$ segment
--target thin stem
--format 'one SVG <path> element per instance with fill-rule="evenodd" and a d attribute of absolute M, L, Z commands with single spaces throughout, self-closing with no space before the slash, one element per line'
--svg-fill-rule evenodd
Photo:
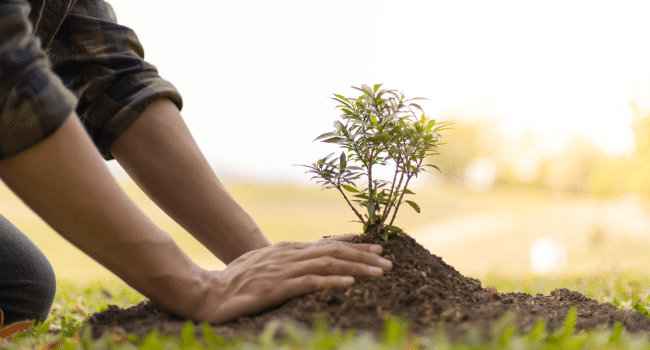
<path fill-rule="evenodd" d="M 404 166 L 402 165 L 402 170 L 400 171 L 399 169 L 399 165 L 405 163 L 403 163 L 404 157 L 403 155 L 400 155 L 400 158 L 395 160 L 396 164 L 396 171 L 395 176 L 396 176 L 399 171 L 400 173 L 401 173 L 399 181 L 396 187 L 395 187 L 398 192 L 401 188 L 401 184 L 402 184 L 405 173 L 404 172 Z M 389 198 L 389 203 L 390 203 L 389 207 L 384 211 L 386 212 L 384 216 L 386 219 L 390 212 L 390 211 L 395 205 L 394 206 L 395 201 L 393 200 L 392 199 L 392 194 Z M 393 181 L 395 181 L 395 177 L 394 179 Z"/>
<path fill-rule="evenodd" d="M 373 162 L 372 160 L 374 156 L 374 152 L 375 148 L 370 151 L 368 163 L 367 169 L 368 167 L 368 195 L 374 202 L 376 194 L 375 192 L 375 196 L 373 196 L 372 177 L 372 172 Z M 370 216 L 369 212 L 369 217 L 368 226 L 372 225 L 374 222 Z M 375 208 L 376 206 L 379 203 L 375 203 Z M 377 217 L 374 214 L 373 217 Z"/>
<path fill-rule="evenodd" d="M 393 222 L 394 221 L 399 208 L 401 204 L 402 199 L 405 193 L 405 191 L 402 191 L 400 198 L 395 207 L 395 212 L 394 210 L 393 215 L 390 222 L 388 226 L 392 226 Z M 405 185 L 405 190 L 407 187 L 409 182 L 412 175 L 410 176 L 408 176 Z"/>
<path fill-rule="evenodd" d="M 394 221 L 397 211 L 399 207 L 399 201 L 391 201 L 391 208 L 395 206 L 395 212 L 394 210 L 393 216 L 388 226 L 392 226 L 392 222 Z M 402 170 L 399 182 L 396 188 L 397 188 L 398 192 L 401 188 L 401 185 L 403 181 L 405 175 L 403 171 Z M 408 184 L 408 178 L 407 181 L 404 187 L 404 189 L 406 189 Z M 404 191 L 403 190 L 400 199 L 400 201 L 402 196 L 403 198 L 404 192 Z M 388 210 L 387 215 L 391 212 Z M 395 203 L 397 204 L 392 204 Z"/>
<path fill-rule="evenodd" d="M 394 175 L 393 179 L 391 183 L 391 186 L 388 198 L 388 203 L 384 209 L 384 211 L 382 215 L 382 225 L 385 221 L 389 212 L 389 209 L 391 205 L 392 201 L 391 199 L 395 188 L 395 184 L 399 170 L 398 164 L 396 164 L 395 172 Z"/>
<path fill-rule="evenodd" d="M 398 210 L 402 202 L 403 197 L 406 191 L 402 191 L 399 201 L 398 201 L 394 212 L 391 220 L 388 226 L 392 226 L 392 224 L 396 216 Z M 407 188 L 411 178 L 412 178 L 414 174 L 412 172 L 411 174 L 407 176 L 407 179 L 403 189 Z M 417 169 L 419 169 L 423 159 L 420 159 L 420 161 L 417 166 Z"/>
<path fill-rule="evenodd" d="M 369 226 L 367 222 L 363 219 L 362 215 L 358 212 L 350 202 L 347 197 L 341 189 L 340 186 L 338 186 L 336 187 L 343 196 L 346 201 L 351 208 L 357 216 L 361 221 L 361 222 L 367 226 Z"/>

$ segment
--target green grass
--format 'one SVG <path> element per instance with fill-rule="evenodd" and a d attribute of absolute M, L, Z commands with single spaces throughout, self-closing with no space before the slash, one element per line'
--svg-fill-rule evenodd
<path fill-rule="evenodd" d="M 195 338 L 191 325 L 187 325 L 180 336 L 163 336 L 154 332 L 142 339 L 136 337 L 108 336 L 98 341 L 91 341 L 87 330 L 79 328 L 84 318 L 113 304 L 122 307 L 140 302 L 144 297 L 121 283 L 113 280 L 78 283 L 70 281 L 59 281 L 57 294 L 52 311 L 45 323 L 23 331 L 5 344 L 7 349 L 37 349 L 48 345 L 58 349 L 273 349 L 462 349 L 650 349 L 649 335 L 634 335 L 627 332 L 618 324 L 613 330 L 598 330 L 574 333 L 575 311 L 569 314 L 562 329 L 549 333 L 542 322 L 528 334 L 518 334 L 511 323 L 512 315 L 505 315 L 492 329 L 493 339 L 488 341 L 479 336 L 477 332 L 470 332 L 462 339 L 452 342 L 445 338 L 439 329 L 432 329 L 430 337 L 408 335 L 408 323 L 395 317 L 387 319 L 382 338 L 377 340 L 366 334 L 351 332 L 344 333 L 331 331 L 326 323 L 318 322 L 311 331 L 306 333 L 289 325 L 269 323 L 264 333 L 253 341 L 240 338 L 227 341 L 211 332 L 209 327 L 204 327 L 203 337 Z M 601 302 L 610 302 L 622 309 L 636 309 L 650 317 L 647 310 L 650 306 L 650 278 L 627 273 L 616 275 L 602 275 L 582 278 L 548 279 L 537 278 L 524 280 L 489 277 L 483 281 L 484 285 L 495 287 L 501 292 L 547 293 L 556 288 L 568 288 L 582 293 Z M 273 333 L 282 326 L 290 336 L 274 341 Z M 53 326 L 61 328 L 59 334 L 49 334 L 48 329 Z"/>

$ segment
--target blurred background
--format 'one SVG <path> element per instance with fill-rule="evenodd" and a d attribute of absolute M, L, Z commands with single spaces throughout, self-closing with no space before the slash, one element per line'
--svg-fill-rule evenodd
<path fill-rule="evenodd" d="M 650 5 L 640 1 L 597 2 L 579 1 L 546 1 L 541 4 L 517 1 L 326 1 L 253 1 L 185 0 L 110 0 L 120 23 L 134 28 L 145 48 L 146 58 L 184 95 L 183 115 L 199 146 L 232 194 L 255 219 L 272 242 L 284 240 L 307 241 L 361 230 L 339 193 L 321 190 L 297 164 L 309 164 L 338 149 L 331 145 L 311 142 L 318 135 L 330 131 L 338 115 L 331 93 L 357 97 L 351 86 L 382 83 L 384 88 L 400 90 L 408 97 L 424 97 L 429 100 L 421 104 L 430 118 L 455 124 L 444 136 L 439 155 L 430 159 L 442 172 L 424 174 L 412 185 L 421 214 L 402 208 L 395 223 L 466 276 L 478 278 L 494 275 L 524 278 L 537 275 L 553 277 L 634 271 L 647 275 L 650 264 L 650 82 L 650 45 L 646 15 Z M 0 188 L 0 212 L 30 236 L 49 257 L 60 279 L 110 278 L 111 274 L 60 237 L 19 201 L 5 186 Z M 151 202 L 130 180 L 115 160 L 106 164 L 132 199 L 200 265 L 219 270 L 223 265 Z"/>

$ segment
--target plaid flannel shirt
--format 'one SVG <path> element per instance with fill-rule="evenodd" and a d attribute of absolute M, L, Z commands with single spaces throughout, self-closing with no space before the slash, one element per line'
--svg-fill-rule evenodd
<path fill-rule="evenodd" d="M 144 60 L 144 51 L 135 33 L 130 29 L 118 24 L 112 7 L 103 0 L 0 0 L 0 160 L 17 154 L 37 144 L 56 131 L 70 113 L 75 110 L 91 138 L 106 160 L 114 159 L 109 150 L 115 139 L 142 113 L 149 103 L 161 98 L 168 98 L 182 109 L 182 98 L 173 85 L 160 77 L 156 68 Z"/>

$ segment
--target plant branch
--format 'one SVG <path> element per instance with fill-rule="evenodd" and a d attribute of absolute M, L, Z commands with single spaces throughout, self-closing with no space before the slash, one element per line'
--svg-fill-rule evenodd
<path fill-rule="evenodd" d="M 397 203 L 395 207 L 395 212 L 394 210 L 393 215 L 390 222 L 388 226 L 392 226 L 393 222 L 395 219 L 397 213 L 402 201 L 405 191 L 402 191 L 401 195 L 400 196 L 399 201 L 397 201 Z M 407 188 L 409 182 L 412 176 L 411 174 L 410 176 L 408 176 L 405 184 L 405 188 Z"/>
<path fill-rule="evenodd" d="M 391 207 L 392 201 L 392 196 L 395 188 L 396 178 L 397 180 L 397 175 L 399 172 L 399 168 L 397 162 L 396 163 L 395 171 L 393 179 L 391 183 L 391 186 L 388 198 L 388 203 L 384 209 L 384 211 L 382 215 L 382 225 L 385 221 L 387 217 L 389 213 L 389 208 Z"/>
<path fill-rule="evenodd" d="M 347 197 L 341 189 L 340 186 L 336 186 L 336 187 L 343 196 L 346 201 L 348 204 L 352 209 L 357 216 L 361 221 L 361 222 L 367 226 L 369 226 L 367 222 L 363 219 L 362 215 L 357 211 L 348 199 Z"/>
<path fill-rule="evenodd" d="M 393 216 L 388 226 L 392 226 L 392 224 L 395 218 L 397 211 L 399 207 L 399 201 L 391 201 L 391 210 L 393 206 L 394 208 L 395 206 L 395 211 L 393 212 Z M 396 186 L 398 193 L 401 188 L 401 185 L 403 181 L 405 175 L 403 171 L 404 170 L 402 170 L 399 181 L 397 186 Z M 408 178 L 407 181 L 404 187 L 404 189 L 406 189 L 408 185 Z M 402 190 L 402 193 L 400 197 L 400 201 L 404 194 L 404 190 Z M 389 215 L 390 211 L 390 209 L 389 208 L 386 215 Z"/>
<path fill-rule="evenodd" d="M 392 224 L 395 219 L 398 210 L 402 202 L 403 197 L 406 191 L 402 191 L 400 198 L 396 205 L 395 210 L 391 219 L 389 226 L 392 226 Z M 404 189 L 408 188 L 408 182 L 409 184 L 411 178 L 415 175 L 414 173 L 410 173 L 407 177 L 406 184 L 405 182 Z M 418 164 L 417 169 L 419 169 L 423 160 L 421 158 Z M 401 180 L 400 178 L 400 184 L 401 182 L 402 178 Z M 401 174 L 404 175 L 404 173 Z"/>

